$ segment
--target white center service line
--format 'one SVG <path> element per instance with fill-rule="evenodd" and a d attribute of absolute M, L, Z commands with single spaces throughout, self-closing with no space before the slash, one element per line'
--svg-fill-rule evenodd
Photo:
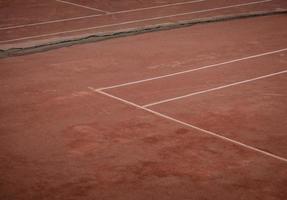
<path fill-rule="evenodd" d="M 214 91 L 230 87 L 247 83 L 262 79 L 278 75 L 282 74 L 287 73 L 287 70 L 283 70 L 275 73 L 269 74 L 262 76 L 260 76 L 255 78 L 249 79 L 242 81 L 237 82 L 230 84 L 209 89 L 184 95 L 173 98 L 167 99 L 161 101 L 155 102 L 141 106 L 145 108 L 169 102 L 185 98 L 197 95 Z"/>
<path fill-rule="evenodd" d="M 9 42 L 12 42 L 30 39 L 40 38 L 42 37 L 53 36 L 63 34 L 73 33 L 91 30 L 102 28 L 112 27 L 121 25 L 125 25 L 142 22 L 157 20 L 174 17 L 184 16 L 187 15 L 201 13 L 214 11 L 240 7 L 258 4 L 270 2 L 273 0 L 263 0 L 261 1 L 257 1 L 246 3 L 233 5 L 221 7 L 214 8 L 189 12 L 182 13 L 171 15 L 157 17 L 141 19 L 137 20 L 128 21 L 120 23 L 108 24 L 100 26 L 96 26 L 87 28 L 76 29 L 67 31 L 56 32 L 54 33 L 44 34 L 26 37 L 19 38 L 15 39 L 5 40 L 0 41 L 0 45 L 1 44 Z"/>
<path fill-rule="evenodd" d="M 223 136 L 214 132 L 209 131 L 198 127 L 193 125 L 174 118 L 169 116 L 155 111 L 141 106 L 123 99 L 105 92 L 100 89 L 96 89 L 91 87 L 89 87 L 89 89 L 100 94 L 104 95 L 124 103 L 130 106 L 132 106 L 136 108 L 141 109 L 148 112 L 153 114 L 159 117 L 172 121 L 185 126 L 199 131 L 199 132 L 207 134 L 220 139 L 237 145 L 248 149 L 267 156 L 280 160 L 287 163 L 287 159 L 276 155 L 259 149 L 251 146 Z"/>

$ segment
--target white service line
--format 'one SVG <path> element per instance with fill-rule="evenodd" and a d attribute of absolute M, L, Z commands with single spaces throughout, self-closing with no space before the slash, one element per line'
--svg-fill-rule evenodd
<path fill-rule="evenodd" d="M 54 0 L 58 2 L 67 4 L 79 7 L 84 8 L 95 11 L 97 11 L 105 13 L 109 13 L 109 12 L 99 9 L 93 8 L 91 7 L 78 4 L 67 1 L 61 0 Z"/>
<path fill-rule="evenodd" d="M 180 124 L 199 131 L 204 133 L 218 138 L 223 140 L 240 146 L 248 149 L 262 154 L 282 161 L 287 162 L 287 159 L 276 155 L 259 149 L 243 143 L 237 141 L 223 136 L 214 132 L 209 131 L 198 127 L 193 125 L 174 118 L 166 115 L 147 108 L 141 106 L 123 99 L 105 92 L 100 89 L 96 89 L 91 87 L 88 88 L 93 91 L 109 97 L 117 100 L 134 107 L 140 109 L 144 110 L 155 115 L 165 119 L 172 120 L 170 121 L 176 122 Z"/>
<path fill-rule="evenodd" d="M 110 12 L 110 14 L 116 14 L 125 13 L 138 11 L 147 10 L 159 8 L 161 8 L 175 6 L 189 4 L 203 2 L 208 0 L 192 0 L 194 1 L 190 1 L 175 3 L 168 4 L 157 6 L 148 7 L 133 9 L 120 11 Z"/>
<path fill-rule="evenodd" d="M 82 19 L 91 18 L 101 16 L 107 16 L 115 14 L 125 13 L 138 11 L 145 10 L 153 9 L 158 8 L 169 7 L 173 6 L 189 4 L 194 3 L 206 1 L 208 0 L 198 0 L 194 1 L 190 1 L 184 2 L 179 3 L 169 4 L 158 6 L 148 7 L 135 9 L 112 12 L 108 12 L 110 13 L 104 15 L 102 14 L 98 14 L 88 15 L 80 17 L 66 18 L 65 19 L 53 20 L 42 22 L 34 23 L 19 25 L 12 26 L 6 27 L 0 27 L 0 30 L 8 30 L 12 29 L 28 27 L 40 25 L 46 24 L 63 22 L 68 21 L 72 21 Z"/>
<path fill-rule="evenodd" d="M 96 26 L 87 28 L 76 29 L 68 31 L 56 32 L 54 33 L 44 34 L 33 36 L 19 38 L 15 39 L 5 40 L 0 41 L 0 45 L 1 44 L 9 42 L 12 42 L 30 39 L 45 37 L 49 36 L 53 36 L 62 34 L 73 33 L 84 31 L 92 30 L 95 29 L 111 27 L 120 25 L 124 25 L 142 22 L 156 20 L 168 18 L 172 17 L 176 17 L 193 14 L 221 10 L 232 8 L 240 7 L 269 2 L 273 1 L 271 0 L 261 0 L 263 1 L 258 1 L 241 4 L 232 5 L 228 6 L 221 7 L 209 9 L 196 11 L 183 13 L 171 15 L 156 17 L 143 19 L 137 20 L 128 21 L 120 23 L 109 24 L 100 26 Z"/>
<path fill-rule="evenodd" d="M 155 77 L 144 79 L 136 81 L 129 82 L 106 87 L 100 88 L 103 90 L 111 89 L 116 88 L 122 87 L 145 82 L 151 81 L 164 78 L 178 75 L 192 72 L 210 68 L 217 67 L 219 66 L 237 62 L 254 58 L 262 57 L 263 56 L 270 55 L 282 52 L 287 50 L 287 48 L 283 48 L 283 49 L 276 50 L 258 54 L 245 57 L 228 61 L 227 61 L 220 63 L 203 66 L 198 68 L 192 69 L 187 70 L 169 74 Z"/>
<path fill-rule="evenodd" d="M 258 77 L 237 82 L 230 84 L 209 89 L 184 95 L 173 98 L 167 99 L 161 101 L 155 102 L 141 106 L 144 107 L 150 107 L 152 106 L 161 104 L 177 100 L 193 96 L 197 95 L 214 91 L 230 87 L 251 82 L 262 79 L 278 75 L 282 74 L 287 73 L 287 70 L 282 70 L 284 71 L 281 71 L 274 73 Z"/>

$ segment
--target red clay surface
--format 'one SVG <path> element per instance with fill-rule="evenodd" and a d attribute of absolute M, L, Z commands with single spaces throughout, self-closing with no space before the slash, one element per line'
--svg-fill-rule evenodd
<path fill-rule="evenodd" d="M 260 80 L 208 93 L 190 97 L 160 105 L 153 106 L 152 109 L 165 113 L 178 119 L 186 121 L 192 124 L 228 137 L 281 156 L 286 157 L 287 153 L 287 144 L 286 129 L 287 131 L 286 114 L 287 110 L 286 106 L 287 94 L 286 90 L 287 74 L 282 74 Z M 286 68 L 287 60 L 285 60 L 285 70 Z"/>
<path fill-rule="evenodd" d="M 11 0 L 7 1 L 1 1 L 0 10 L 0 22 L 1 28 L 27 24 L 47 21 L 60 19 L 65 18 L 77 17 L 95 13 L 95 11 L 92 11 L 78 7 L 57 2 L 57 1 L 33 0 L 27 0 L 23 1 L 19 0 Z M 102 12 L 96 12 L 99 14 Z"/>
<path fill-rule="evenodd" d="M 134 84 L 129 86 L 112 89 L 107 91 L 110 93 L 123 98 L 129 101 L 134 102 L 140 105 L 144 105 L 163 100 L 175 97 L 206 90 L 217 87 L 266 75 L 278 72 L 286 69 L 286 62 L 287 64 L 286 56 L 287 48 L 285 52 L 255 58 L 228 64 L 215 66 L 213 67 L 178 75 L 146 82 L 138 84 Z M 191 66 L 191 69 L 197 69 L 199 66 Z"/>
<path fill-rule="evenodd" d="M 88 87 L 100 88 L 181 71 L 202 66 L 276 50 L 286 48 L 287 29 L 282 25 L 287 21 L 286 16 L 273 16 L 202 25 L 186 28 L 146 34 L 91 44 L 82 45 L 19 57 L 7 58 L 0 61 L 0 199 L 51 200 L 77 200 L 81 199 L 90 200 L 99 199 L 104 200 L 153 199 L 174 200 L 205 199 L 209 200 L 234 199 L 282 200 L 286 198 L 287 172 L 287 162 L 207 134 L 203 132 L 160 117 L 92 91 Z M 286 98 L 286 74 L 227 89 L 216 91 L 158 106 L 152 108 L 206 128 L 274 153 L 286 158 Z M 187 76 L 182 82 L 190 83 L 188 87 L 180 83 L 174 87 L 181 78 L 169 80 L 175 83 L 169 85 L 177 93 L 170 93 L 163 86 L 161 94 L 155 97 L 160 99 L 191 91 L 230 83 L 232 77 L 237 81 L 279 70 L 286 69 L 286 51 L 281 53 L 252 60 L 247 60 L 228 67 L 223 66 L 201 74 L 196 84 Z M 105 92 L 122 92 L 121 98 L 130 98 L 129 92 L 119 88 Z M 145 91 L 135 91 L 138 95 L 153 91 L 153 88 L 146 87 Z M 194 112 L 188 112 L 189 106 L 194 104 Z M 201 82 L 202 76 L 205 76 L 207 83 Z M 226 73 L 226 80 L 221 78 Z"/>
<path fill-rule="evenodd" d="M 172 22 L 225 15 L 233 15 L 258 11 L 271 11 L 287 8 L 287 3 L 283 0 L 236 0 L 228 1 L 224 0 L 184 1 L 165 1 L 161 2 L 157 1 L 88 1 L 72 0 L 66 1 L 88 7 L 84 8 L 69 4 L 56 1 L 25 1 L 25 3 L 14 0 L 8 3 L 4 3 L 2 7 L 1 18 L 0 24 L 1 24 L 0 32 L 1 36 L 0 47 L 2 49 L 35 45 L 40 43 L 78 36 L 110 31 L 115 31 L 130 28 L 134 28 L 163 23 Z M 90 9 L 98 9 L 103 11 L 92 10 Z"/>

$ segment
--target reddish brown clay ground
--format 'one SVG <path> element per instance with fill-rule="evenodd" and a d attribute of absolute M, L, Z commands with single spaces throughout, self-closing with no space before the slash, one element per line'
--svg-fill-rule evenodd
<path fill-rule="evenodd" d="M 273 153 L 285 157 L 287 154 L 287 139 L 286 135 L 287 125 L 285 122 L 286 118 L 286 85 L 281 83 L 286 83 L 287 79 L 286 75 L 279 75 L 243 85 L 226 88 L 221 90 L 195 96 L 162 105 L 158 109 L 156 105 L 152 108 L 163 113 L 166 113 L 179 119 L 190 122 L 195 125 L 220 134 Z"/>
<path fill-rule="evenodd" d="M 196 26 L 188 28 L 152 33 L 91 44 L 82 45 L 36 54 L 0 60 L 0 199 L 11 200 L 17 199 L 22 200 L 136 200 L 156 199 L 169 200 L 202 200 L 240 199 L 281 200 L 286 199 L 287 173 L 287 162 L 275 158 L 226 141 L 149 113 L 145 111 L 92 91 L 88 87 L 99 88 L 176 72 L 270 51 L 286 48 L 287 31 L 284 25 L 287 16 L 273 16 Z M 156 106 L 151 108 L 159 111 L 254 146 L 286 158 L 286 97 L 286 74 L 243 85 Z M 216 86 L 253 77 L 283 69 L 286 64 L 286 52 L 243 62 L 199 72 L 196 77 L 190 74 L 183 77 L 175 77 L 149 86 L 137 85 L 142 90 L 123 88 L 106 91 L 127 99 L 132 99 L 140 103 L 146 103 Z M 149 99 L 136 99 L 148 95 Z M 222 77 L 225 72 L 226 80 Z"/>
<path fill-rule="evenodd" d="M 84 1 L 79 0 L 57 1 L 37 1 L 31 0 L 23 2 L 16 0 L 11 1 L 2 2 L 0 6 L 0 35 L 1 33 L 0 48 L 3 49 L 31 46 L 49 42 L 89 35 L 102 32 L 115 31 L 131 28 L 136 28 L 158 24 L 209 17 L 228 15 L 236 15 L 246 13 L 262 11 L 273 11 L 287 9 L 286 1 L 282 0 L 234 0 L 230 1 L 222 0 L 182 1 L 176 0 L 162 1 L 156 1 L 152 0 L 148 1 L 96 1 L 92 0 Z M 69 2 L 77 5 L 68 4 Z M 76 5 L 86 6 L 80 7 Z"/>
<path fill-rule="evenodd" d="M 111 89 L 108 92 L 115 95 L 136 103 L 140 105 L 144 105 L 163 100 L 201 91 L 237 82 L 278 72 L 286 69 L 286 53 L 282 53 L 272 54 L 251 59 L 244 60 L 239 62 L 220 65 L 192 72 L 146 82 L 129 86 Z M 211 65 L 200 66 L 193 65 L 189 69 L 195 69 Z"/>

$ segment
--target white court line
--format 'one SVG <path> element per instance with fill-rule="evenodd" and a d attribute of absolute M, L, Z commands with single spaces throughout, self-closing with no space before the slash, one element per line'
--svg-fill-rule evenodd
<path fill-rule="evenodd" d="M 211 68 L 223 65 L 237 62 L 250 59 L 255 58 L 261 57 L 266 55 L 270 55 L 282 52 L 287 50 L 287 48 L 283 48 L 283 49 L 276 50 L 258 54 L 241 58 L 223 62 L 221 63 L 214 64 L 208 65 L 201 67 L 193 69 L 182 71 L 165 75 L 149 78 L 136 81 L 129 82 L 121 84 L 114 85 L 112 86 L 100 88 L 103 90 L 111 89 L 120 87 L 127 86 L 140 83 L 151 81 L 164 78 L 178 75 L 192 72 L 205 69 Z"/>
<path fill-rule="evenodd" d="M 181 99 L 197 95 L 214 91 L 230 87 L 247 83 L 262 79 L 278 75 L 282 74 L 287 73 L 287 70 L 282 70 L 284 71 L 281 71 L 274 73 L 258 77 L 237 82 L 230 84 L 209 89 L 184 95 L 173 98 L 167 99 L 161 101 L 155 102 L 141 106 L 147 108 L 148 107 L 165 103 Z"/>
<path fill-rule="evenodd" d="M 166 115 L 147 108 L 141 106 L 123 99 L 118 97 L 102 91 L 101 89 L 97 89 L 90 87 L 88 88 L 93 91 L 109 97 L 117 100 L 124 103 L 139 109 L 141 109 L 160 117 L 166 119 L 176 122 L 180 124 L 199 131 L 204 133 L 215 137 L 223 140 L 240 146 L 248 149 L 262 154 L 282 161 L 287 162 L 287 159 L 276 155 L 259 149 L 251 146 L 223 136 L 214 132 L 209 131 L 198 127 L 193 125 L 174 118 Z"/>
<path fill-rule="evenodd" d="M 122 13 L 133 12 L 137 11 L 148 10 L 157 8 L 161 8 L 175 6 L 189 4 L 203 2 L 208 0 L 192 0 L 194 1 L 190 1 L 175 3 L 168 4 L 157 6 L 147 7 L 135 9 L 132 9 L 120 11 L 111 12 L 110 14 L 117 14 Z"/>
<path fill-rule="evenodd" d="M 61 34 L 72 33 L 78 32 L 85 31 L 102 28 L 111 27 L 120 25 L 124 25 L 136 23 L 141 22 L 156 20 L 173 17 L 177 17 L 187 15 L 199 13 L 201 13 L 213 11 L 222 10 L 230 8 L 234 8 L 239 7 L 246 6 L 263 3 L 270 2 L 273 0 L 263 0 L 261 1 L 257 1 L 248 3 L 240 4 L 233 5 L 215 8 L 203 10 L 196 11 L 183 13 L 171 15 L 143 19 L 130 21 L 119 23 L 109 24 L 100 26 L 96 26 L 87 28 L 76 29 L 68 31 L 56 32 L 54 33 L 44 34 L 33 36 L 19 38 L 15 39 L 5 40 L 0 41 L 0 44 L 10 42 L 19 41 L 29 39 L 39 38 L 49 36 L 53 36 Z"/>
<path fill-rule="evenodd" d="M 91 7 L 78 4 L 67 1 L 61 0 L 54 0 L 58 2 L 67 4 L 79 7 L 84 8 L 95 11 L 97 11 L 105 13 L 109 13 L 109 12 L 99 9 L 93 8 Z"/>
<path fill-rule="evenodd" d="M 158 8 L 169 7 L 173 6 L 189 4 L 194 3 L 206 1 L 208 0 L 197 0 L 193 1 L 190 1 L 178 3 L 169 4 L 158 6 L 149 7 L 134 9 L 121 11 L 111 12 L 105 15 L 101 14 L 85 15 L 87 16 L 68 18 L 56 20 L 53 20 L 42 22 L 26 24 L 13 26 L 5 27 L 0 27 L 0 30 L 7 30 L 19 28 L 29 27 L 34 26 L 60 22 L 71 21 L 82 19 L 91 18 L 101 16 L 107 16 L 115 14 L 125 13 L 138 11 L 145 10 L 153 9 Z"/>
<path fill-rule="evenodd" d="M 92 15 L 88 15 L 79 17 L 67 18 L 56 20 L 49 20 L 49 21 L 33 23 L 29 24 L 19 25 L 7 27 L 0 27 L 0 30 L 7 30 L 19 28 L 30 27 L 34 26 L 47 24 L 54 23 L 70 21 L 78 20 L 83 19 L 91 18 L 99 16 L 103 16 L 103 14 L 94 14 Z"/>

